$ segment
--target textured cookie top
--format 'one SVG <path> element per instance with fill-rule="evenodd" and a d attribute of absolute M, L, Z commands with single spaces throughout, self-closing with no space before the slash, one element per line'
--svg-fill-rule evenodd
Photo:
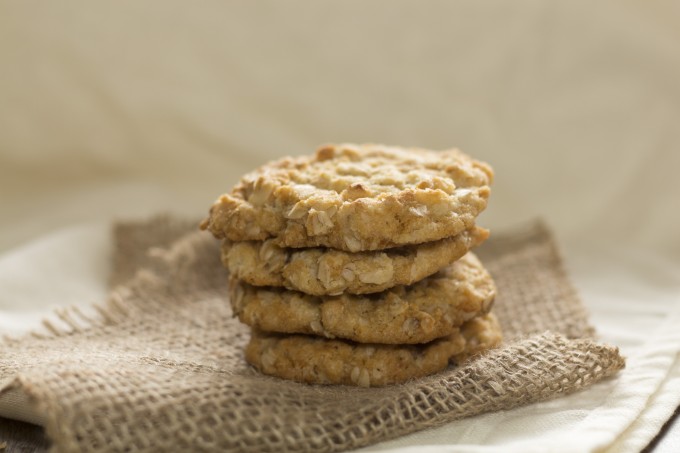
<path fill-rule="evenodd" d="M 437 241 L 388 249 L 383 251 L 369 251 L 353 253 L 329 248 L 315 248 L 295 249 L 278 247 L 272 239 L 264 241 L 243 241 L 237 242 L 225 241 L 222 248 L 222 262 L 229 270 L 231 275 L 249 284 L 257 286 L 281 286 L 313 295 L 338 295 L 344 292 L 352 294 L 365 294 L 378 292 L 400 285 L 409 285 L 428 277 L 461 257 L 473 247 L 478 245 L 488 237 L 488 231 L 477 226 L 455 236 Z"/>
<path fill-rule="evenodd" d="M 233 241 L 276 239 L 277 244 L 283 247 L 307 247 L 324 246 L 349 251 L 376 250 L 408 244 L 417 244 L 453 236 L 473 226 L 475 218 L 486 206 L 493 174 L 489 166 L 455 150 L 437 152 L 422 149 L 389 147 L 382 145 L 329 145 L 320 148 L 313 156 L 289 157 L 267 164 L 244 176 L 229 194 L 222 195 L 211 208 L 209 217 L 202 223 L 202 228 L 210 230 L 217 238 L 226 238 Z"/>
<path fill-rule="evenodd" d="M 471 356 L 500 345 L 502 338 L 500 326 L 494 315 L 490 314 L 469 321 L 447 337 L 422 345 L 372 345 L 300 335 L 279 335 L 253 331 L 250 342 L 246 349 L 246 360 L 262 372 L 266 374 L 302 382 L 318 384 L 341 384 L 367 387 L 388 385 L 435 373 L 446 368 L 450 361 L 460 364 Z"/>
<path fill-rule="evenodd" d="M 491 277 L 471 252 L 464 257 L 432 276 L 410 286 L 398 286 L 377 294 L 365 295 L 313 296 L 294 291 L 247 285 L 232 278 L 230 285 L 230 299 L 233 310 L 241 321 L 259 330 L 273 332 L 311 334 L 333 338 L 337 337 L 365 343 L 404 344 L 424 343 L 451 334 L 461 324 L 490 310 L 497 290 Z"/>

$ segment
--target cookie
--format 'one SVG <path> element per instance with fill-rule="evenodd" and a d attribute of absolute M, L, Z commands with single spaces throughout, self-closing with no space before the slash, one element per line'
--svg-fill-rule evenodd
<path fill-rule="evenodd" d="M 298 248 L 323 246 L 353 252 L 384 249 L 403 245 L 430 242 L 453 236 L 473 227 L 476 217 L 487 205 L 493 173 L 488 165 L 473 159 L 457 150 L 437 152 L 413 148 L 399 148 L 380 145 L 329 145 L 321 148 L 312 156 L 287 158 L 267 164 L 244 176 L 230 194 L 223 195 L 215 202 L 201 227 L 210 231 L 218 238 L 240 241 L 275 239 L 278 246 Z"/>
<path fill-rule="evenodd" d="M 347 341 L 326 339 L 312 336 L 272 334 L 254 331 L 246 348 L 246 360 L 262 373 L 296 381 L 315 384 L 340 384 L 367 387 L 389 385 L 432 374 L 445 369 L 452 362 L 460 364 L 471 356 L 499 345 L 502 337 L 500 327 L 494 316 L 490 314 L 469 321 L 448 336 L 423 345 L 383 345 L 354 343 Z"/>
<path fill-rule="evenodd" d="M 246 284 L 232 278 L 230 284 L 230 299 L 234 313 L 244 323 L 256 329 L 270 332 L 312 334 L 333 338 L 337 337 L 364 343 L 406 344 L 423 343 L 451 334 L 464 322 L 490 310 L 497 290 L 490 276 L 473 253 L 467 253 L 464 257 L 432 276 L 410 286 L 399 286 L 371 295 L 314 296 L 278 288 L 257 287 Z"/>
<path fill-rule="evenodd" d="M 476 226 L 455 236 L 438 241 L 383 250 L 352 253 L 334 249 L 324 248 L 295 249 L 278 247 L 273 240 L 259 241 L 224 242 L 222 249 L 222 262 L 234 277 L 254 286 L 279 286 L 313 295 L 336 295 L 344 293 L 363 294 L 379 292 L 398 285 L 410 285 L 429 276 L 463 256 L 471 248 L 480 244 L 489 236 L 488 230 Z"/>

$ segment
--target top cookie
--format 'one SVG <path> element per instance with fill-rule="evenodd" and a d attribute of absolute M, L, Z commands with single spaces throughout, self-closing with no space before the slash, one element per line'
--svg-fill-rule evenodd
<path fill-rule="evenodd" d="M 222 195 L 211 208 L 209 217 L 200 226 L 210 231 L 218 238 L 226 238 L 233 241 L 276 239 L 277 246 L 294 248 L 324 246 L 352 252 L 383 249 L 409 244 L 418 244 L 456 235 L 473 226 L 476 217 L 486 206 L 493 174 L 490 167 L 456 150 L 438 152 L 412 148 L 407 149 L 377 145 L 330 145 L 320 148 L 314 156 L 288 157 L 265 165 L 243 177 L 230 194 Z"/>

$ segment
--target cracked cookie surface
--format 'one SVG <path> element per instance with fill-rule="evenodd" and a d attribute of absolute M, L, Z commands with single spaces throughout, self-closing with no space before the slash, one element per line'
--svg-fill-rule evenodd
<path fill-rule="evenodd" d="M 460 258 L 472 248 L 482 243 L 489 235 L 488 231 L 478 226 L 454 236 L 438 241 L 383 250 L 352 253 L 334 249 L 322 248 L 296 249 L 278 247 L 274 240 L 258 241 L 224 242 L 222 248 L 222 262 L 229 270 L 231 275 L 251 285 L 258 286 L 279 286 L 313 295 L 338 295 L 342 293 L 359 294 L 375 293 L 400 285 L 410 285 L 431 275 Z"/>
<path fill-rule="evenodd" d="M 460 365 L 471 356 L 500 345 L 502 338 L 500 326 L 494 315 L 488 314 L 467 322 L 448 336 L 423 345 L 401 345 L 363 344 L 303 335 L 283 335 L 253 331 L 246 349 L 246 361 L 265 374 L 306 383 L 321 384 L 340 384 L 367 387 L 389 385 L 432 374 L 443 370 L 452 362 Z"/>
<path fill-rule="evenodd" d="M 328 247 L 353 252 L 384 249 L 404 245 L 435 241 L 456 235 L 474 226 L 475 218 L 486 208 L 493 172 L 487 164 L 477 161 L 455 149 L 438 152 L 415 148 L 402 148 L 379 145 L 329 145 L 321 147 L 313 156 L 289 157 L 267 164 L 244 176 L 229 194 L 222 195 L 211 207 L 209 216 L 200 226 L 210 231 L 218 238 L 240 241 L 275 239 L 279 247 Z"/>
<path fill-rule="evenodd" d="M 232 277 L 230 283 L 230 300 L 234 314 L 244 323 L 256 329 L 269 332 L 310 334 L 332 338 L 342 338 L 364 343 L 407 344 L 424 343 L 450 334 L 463 323 L 490 310 L 496 293 L 496 288 L 490 275 L 471 251 L 437 273 L 411 286 L 397 286 L 380 293 L 365 295 L 314 296 L 279 288 L 257 287 L 243 283 Z"/>

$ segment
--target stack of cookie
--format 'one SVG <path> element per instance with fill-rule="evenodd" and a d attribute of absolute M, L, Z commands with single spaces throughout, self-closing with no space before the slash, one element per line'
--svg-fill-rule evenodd
<path fill-rule="evenodd" d="M 245 176 L 231 193 L 219 197 L 202 226 L 223 241 L 222 260 L 230 272 L 230 299 L 234 313 L 253 330 L 246 352 L 246 360 L 265 374 L 309 383 L 381 386 L 431 374 L 446 368 L 450 361 L 458 362 L 500 343 L 500 328 L 490 311 L 496 291 L 489 273 L 469 250 L 488 238 L 488 231 L 475 225 L 476 217 L 486 206 L 493 174 L 490 167 L 456 150 L 439 152 L 372 145 L 323 146 L 312 156 L 286 158 L 266 165 Z"/>

